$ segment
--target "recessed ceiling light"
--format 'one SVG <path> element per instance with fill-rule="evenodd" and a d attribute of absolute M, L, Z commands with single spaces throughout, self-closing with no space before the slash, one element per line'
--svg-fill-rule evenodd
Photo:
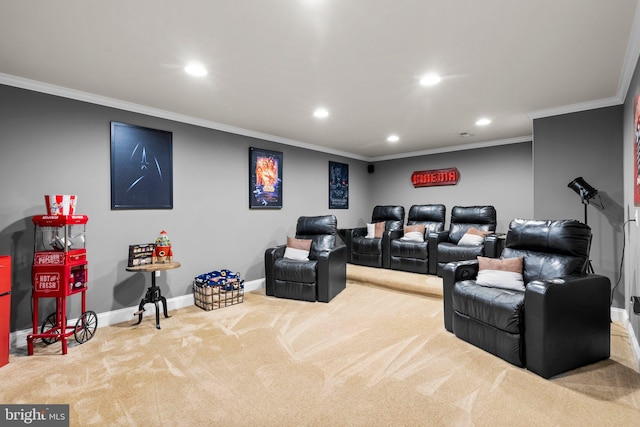
<path fill-rule="evenodd" d="M 438 84 L 442 79 L 438 74 L 432 73 L 423 76 L 420 81 L 420 84 L 424 86 L 432 86 Z"/>
<path fill-rule="evenodd" d="M 329 116 L 329 111 L 324 108 L 319 108 L 315 110 L 313 114 L 316 118 L 325 118 Z"/>
<path fill-rule="evenodd" d="M 478 126 L 485 126 L 490 124 L 491 122 L 491 120 L 487 118 L 481 118 L 477 120 L 475 124 Z"/>
<path fill-rule="evenodd" d="M 185 72 L 189 74 L 194 76 L 201 77 L 207 75 L 207 71 L 205 67 L 200 64 L 195 63 L 191 63 L 184 67 Z"/>
<path fill-rule="evenodd" d="M 394 134 L 387 136 L 387 141 L 391 143 L 395 143 L 399 141 L 399 136 Z"/>

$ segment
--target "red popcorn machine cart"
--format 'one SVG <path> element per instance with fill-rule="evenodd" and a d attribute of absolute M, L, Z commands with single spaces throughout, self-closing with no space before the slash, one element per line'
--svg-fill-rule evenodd
<path fill-rule="evenodd" d="M 84 215 L 36 215 L 32 219 L 35 226 L 34 253 L 32 272 L 33 326 L 33 333 L 27 336 L 28 355 L 33 355 L 33 341 L 40 338 L 46 345 L 61 341 L 63 354 L 67 354 L 67 339 L 73 335 L 76 341 L 81 344 L 92 338 L 97 327 L 97 317 L 95 312 L 86 310 L 86 294 L 88 283 L 87 264 L 85 242 L 86 224 L 89 218 Z M 79 294 L 81 301 L 81 314 L 74 325 L 67 324 L 67 298 Z M 38 307 L 40 298 L 56 298 L 56 311 L 47 316 L 38 331 Z"/>

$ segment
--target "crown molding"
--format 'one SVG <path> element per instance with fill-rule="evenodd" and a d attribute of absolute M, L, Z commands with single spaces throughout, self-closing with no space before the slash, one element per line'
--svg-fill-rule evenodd
<path fill-rule="evenodd" d="M 269 141 L 296 147 L 368 162 L 387 160 L 457 151 L 516 143 L 533 140 L 531 136 L 527 136 L 496 141 L 491 141 L 451 147 L 442 148 L 378 157 L 363 156 L 348 152 L 336 150 L 299 141 L 237 127 L 146 106 L 63 87 L 7 74 L 0 73 L 0 83 L 11 86 L 75 100 L 141 114 L 226 132 Z"/>
<path fill-rule="evenodd" d="M 444 153 L 453 152 L 498 146 L 512 144 L 527 142 L 532 142 L 534 136 L 530 135 L 498 140 L 466 144 L 462 145 L 439 148 L 417 151 L 385 156 L 371 158 L 371 161 L 380 161 L 393 160 L 403 158 L 423 156 Z"/>
<path fill-rule="evenodd" d="M 269 141 L 306 149 L 369 162 L 370 158 L 352 153 L 320 146 L 238 127 L 185 115 L 111 98 L 37 81 L 11 75 L 0 73 L 0 84 L 11 86 L 66 98 L 89 103 L 137 113 L 221 131 Z"/>
<path fill-rule="evenodd" d="M 620 99 L 620 95 L 617 96 L 608 98 L 567 105 L 534 111 L 528 114 L 530 119 L 537 119 L 547 117 L 555 116 L 589 110 L 623 104 L 623 100 Z"/>

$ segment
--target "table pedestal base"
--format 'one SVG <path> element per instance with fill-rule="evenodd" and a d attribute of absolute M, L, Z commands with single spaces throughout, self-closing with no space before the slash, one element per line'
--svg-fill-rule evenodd
<path fill-rule="evenodd" d="M 148 303 L 155 303 L 156 327 L 157 329 L 161 329 L 160 325 L 159 308 L 158 302 L 161 302 L 163 306 L 163 313 L 165 318 L 171 317 L 168 315 L 166 298 L 161 295 L 161 291 L 159 287 L 155 285 L 155 272 L 152 272 L 152 286 L 148 288 L 145 296 L 140 303 L 138 312 L 134 313 L 134 315 L 138 315 L 139 318 L 137 323 L 134 325 L 140 324 L 143 316 L 143 312 L 145 311 L 144 306 Z"/>
<path fill-rule="evenodd" d="M 167 310 L 167 303 L 166 298 L 162 296 L 160 288 L 156 284 L 156 275 L 161 271 L 174 269 L 180 267 L 180 263 L 172 261 L 159 264 L 152 264 L 140 266 L 127 267 L 127 271 L 138 272 L 151 272 L 151 286 L 148 288 L 144 297 L 140 302 L 138 311 L 133 314 L 138 316 L 138 322 L 134 324 L 137 325 L 141 323 L 144 311 L 145 311 L 144 306 L 149 303 L 154 303 L 155 307 L 156 323 L 156 328 L 160 330 L 159 301 L 163 306 L 163 311 L 165 318 L 169 318 Z"/>

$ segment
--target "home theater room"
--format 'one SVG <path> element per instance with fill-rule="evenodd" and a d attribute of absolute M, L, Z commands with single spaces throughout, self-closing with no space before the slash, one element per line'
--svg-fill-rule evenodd
<path fill-rule="evenodd" d="M 439 1 L 435 0 L 323 0 L 31 1 L 4 3 L 0 21 L 0 425 L 67 426 L 638 426 L 640 422 L 640 0 Z"/>

